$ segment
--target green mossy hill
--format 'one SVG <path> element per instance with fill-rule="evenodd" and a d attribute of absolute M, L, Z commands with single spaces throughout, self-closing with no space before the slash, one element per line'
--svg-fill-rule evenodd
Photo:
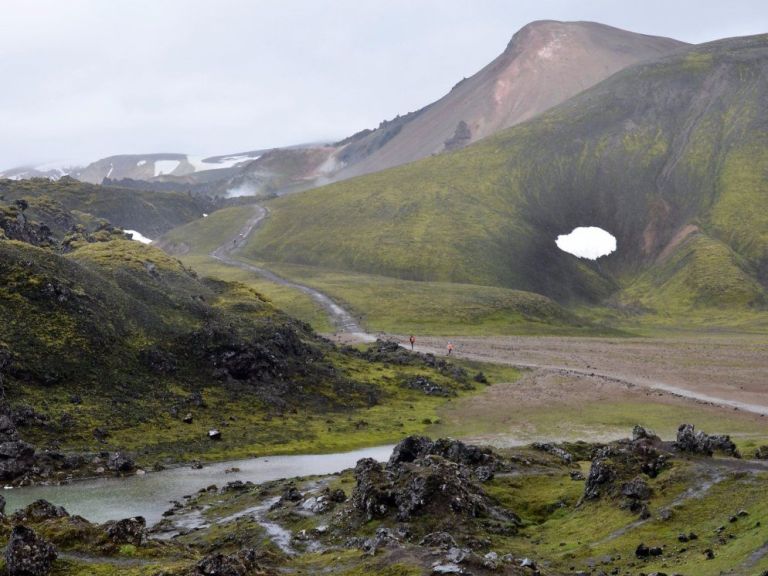
<path fill-rule="evenodd" d="M 768 212 L 765 174 L 768 167 L 768 121 L 764 113 L 768 96 L 768 35 L 724 40 L 693 47 L 653 62 L 629 68 L 545 114 L 463 150 L 273 201 L 273 214 L 243 253 L 254 259 L 316 265 L 409 279 L 493 285 L 536 292 L 564 301 L 575 299 L 598 301 L 630 283 L 637 274 L 653 268 L 680 230 L 692 224 L 744 260 L 738 267 L 764 286 L 768 271 Z M 558 251 L 554 239 L 578 226 L 599 226 L 617 236 L 618 251 L 594 264 Z M 702 288 L 711 306 L 742 305 L 744 297 L 718 296 L 718 286 Z"/>
<path fill-rule="evenodd" d="M 90 222 L 104 220 L 124 229 L 138 230 L 147 237 L 154 238 L 172 228 L 201 217 L 203 213 L 211 212 L 216 208 L 209 200 L 175 192 L 158 192 L 115 188 L 84 183 L 68 177 L 57 180 L 35 178 L 27 180 L 0 180 L 0 198 L 8 202 L 23 199 L 28 202 L 31 217 L 48 225 L 54 233 L 62 234 L 68 232 L 73 223 L 86 225 Z"/>
<path fill-rule="evenodd" d="M 466 372 L 419 358 L 397 369 L 362 357 L 355 351 L 341 351 L 314 333 L 308 325 L 284 314 L 248 285 L 201 278 L 177 260 L 154 247 L 127 240 L 118 233 L 99 242 L 75 242 L 68 253 L 13 240 L 0 240 L 0 379 L 7 403 L 0 403 L 0 415 L 9 414 L 23 440 L 60 456 L 108 451 L 127 451 L 141 467 L 200 459 L 216 460 L 267 453 L 341 450 L 394 441 L 404 431 L 423 431 L 439 405 L 458 395 L 468 394 L 475 387 Z M 92 459 L 75 460 L 64 469 L 40 467 L 53 474 L 99 473 Z M 223 432 L 221 441 L 209 440 L 208 431 L 215 428 Z M 22 481 L 23 477 L 0 471 L 4 481 Z M 17 470 L 27 470 L 32 465 L 25 460 Z"/>

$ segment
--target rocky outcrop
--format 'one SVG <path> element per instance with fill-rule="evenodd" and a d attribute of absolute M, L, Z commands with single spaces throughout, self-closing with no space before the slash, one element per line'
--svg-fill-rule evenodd
<path fill-rule="evenodd" d="M 395 502 L 392 483 L 381 464 L 370 458 L 358 460 L 355 470 L 356 485 L 350 500 L 352 509 L 363 516 L 366 521 L 384 517 L 395 507 Z"/>
<path fill-rule="evenodd" d="M 146 522 L 143 517 L 139 516 L 120 520 L 111 524 L 106 527 L 107 534 L 111 542 L 118 545 L 129 544 L 136 546 L 141 546 L 146 536 Z"/>
<path fill-rule="evenodd" d="M 452 390 L 439 385 L 424 376 L 415 376 L 415 377 L 404 380 L 403 386 L 412 389 L 417 390 L 424 393 L 425 395 L 447 397 L 456 395 L 456 392 Z"/>
<path fill-rule="evenodd" d="M 252 549 L 244 549 L 234 554 L 226 555 L 219 553 L 209 555 L 200 560 L 190 572 L 187 572 L 188 576 L 246 576 L 252 574 L 254 570 L 258 569 L 256 552 Z"/>
<path fill-rule="evenodd" d="M 617 474 L 615 468 L 607 458 L 603 457 L 597 457 L 592 461 L 586 481 L 583 499 L 588 500 L 597 499 L 605 492 L 612 487 L 613 482 Z"/>
<path fill-rule="evenodd" d="M 481 487 L 477 472 L 482 469 L 488 471 L 496 459 L 490 452 L 452 440 L 433 441 L 428 438 L 412 436 L 399 443 L 385 467 L 370 458 L 359 461 L 355 469 L 356 484 L 347 508 L 350 513 L 365 522 L 379 518 L 391 518 L 399 522 L 410 522 L 418 518 L 428 518 L 442 525 L 464 524 L 480 518 L 494 520 L 499 531 L 513 532 L 520 521 L 514 514 L 498 506 Z"/>
<path fill-rule="evenodd" d="M 25 522 L 39 522 L 51 519 L 68 517 L 69 513 L 63 507 L 55 505 L 44 499 L 39 499 L 13 514 L 12 518 L 14 522 L 20 523 Z"/>
<path fill-rule="evenodd" d="M 16 479 L 31 470 L 35 462 L 35 447 L 21 440 L 16 427 L 10 415 L 6 412 L 0 415 L 0 480 L 7 481 Z"/>
<path fill-rule="evenodd" d="M 545 443 L 537 442 L 532 444 L 532 448 L 548 453 L 561 459 L 564 463 L 569 464 L 573 462 L 573 456 L 566 450 L 552 443 Z"/>
<path fill-rule="evenodd" d="M 409 463 L 428 456 L 439 456 L 454 463 L 474 468 L 482 466 L 498 467 L 502 464 L 490 449 L 465 444 L 460 441 L 449 439 L 440 439 L 433 441 L 427 437 L 411 436 L 406 438 L 395 446 L 387 464 L 387 469 L 394 469 L 404 463 Z"/>
<path fill-rule="evenodd" d="M 135 469 L 135 462 L 128 456 L 121 452 L 115 452 L 109 456 L 107 464 L 109 469 L 116 472 L 130 472 Z"/>
<path fill-rule="evenodd" d="M 647 429 L 637 426 L 633 430 L 632 439 L 615 442 L 601 448 L 595 453 L 585 485 L 583 500 L 592 500 L 605 496 L 625 499 L 624 505 L 636 512 L 644 509 L 643 503 L 650 498 L 651 490 L 642 474 L 654 479 L 665 466 L 669 456 L 660 438 Z"/>
<path fill-rule="evenodd" d="M 467 145 L 471 142 L 472 136 L 471 130 L 465 121 L 461 120 L 457 125 L 453 135 L 444 142 L 444 150 L 447 151 L 457 150 Z"/>
<path fill-rule="evenodd" d="M 53 563 L 57 557 L 56 548 L 46 540 L 38 536 L 32 529 L 20 525 L 13 528 L 5 553 L 6 568 L 8 576 L 46 576 L 50 573 Z"/>
<path fill-rule="evenodd" d="M 681 424 L 678 429 L 675 447 L 679 451 L 708 456 L 712 456 L 716 450 L 732 456 L 739 458 L 740 455 L 736 446 L 728 435 L 709 435 L 701 431 L 696 432 L 693 424 Z"/>

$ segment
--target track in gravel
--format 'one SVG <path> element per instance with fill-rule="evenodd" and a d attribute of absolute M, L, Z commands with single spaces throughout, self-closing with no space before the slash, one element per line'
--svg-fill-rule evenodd
<path fill-rule="evenodd" d="M 259 226 L 265 219 L 269 213 L 268 209 L 258 205 L 254 205 L 254 213 L 236 235 L 210 253 L 210 256 L 223 263 L 232 266 L 254 273 L 274 283 L 298 290 L 308 295 L 324 309 L 338 332 L 342 333 L 353 339 L 365 342 L 374 341 L 375 337 L 364 330 L 357 321 L 352 314 L 322 292 L 308 286 L 288 280 L 266 269 L 243 262 L 234 257 L 237 251 L 246 243 L 247 239 Z"/>

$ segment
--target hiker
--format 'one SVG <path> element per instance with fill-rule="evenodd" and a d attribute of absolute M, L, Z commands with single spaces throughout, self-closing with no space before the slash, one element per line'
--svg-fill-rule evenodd
<path fill-rule="evenodd" d="M 409 339 L 409 343 L 410 341 L 412 352 L 414 349 L 414 345 L 416 340 L 414 335 L 411 335 Z"/>
<path fill-rule="evenodd" d="M 453 345 L 450 341 L 447 345 L 447 355 L 449 355 L 450 356 L 453 350 Z"/>

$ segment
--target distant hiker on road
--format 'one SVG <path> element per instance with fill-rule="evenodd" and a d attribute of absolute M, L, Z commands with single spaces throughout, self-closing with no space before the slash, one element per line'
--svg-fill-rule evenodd
<path fill-rule="evenodd" d="M 450 341 L 447 345 L 447 355 L 451 355 L 451 354 L 453 350 L 453 345 Z"/>
<path fill-rule="evenodd" d="M 411 335 L 409 339 L 409 343 L 410 341 L 412 352 L 414 349 L 414 345 L 416 340 L 414 335 Z"/>

